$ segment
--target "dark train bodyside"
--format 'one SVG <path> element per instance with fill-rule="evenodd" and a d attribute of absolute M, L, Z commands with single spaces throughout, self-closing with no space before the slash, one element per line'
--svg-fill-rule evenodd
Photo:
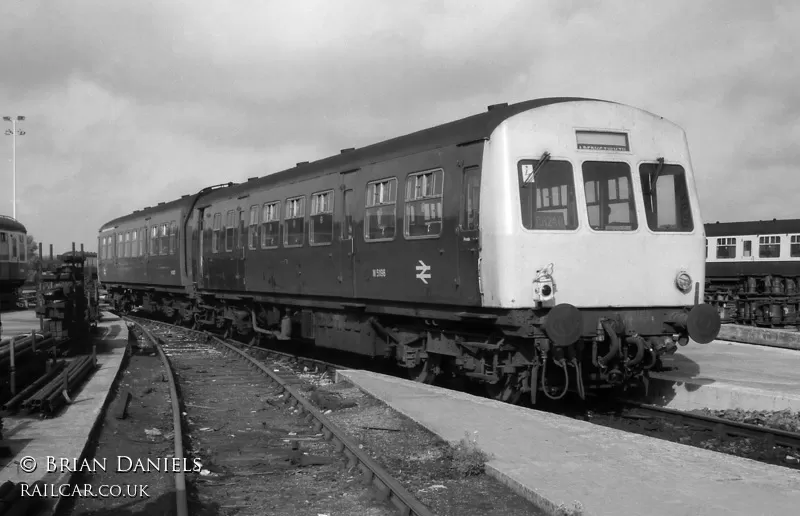
<path fill-rule="evenodd" d="M 384 303 L 395 303 L 397 313 L 412 315 L 421 302 L 434 308 L 480 305 L 476 241 L 468 233 L 456 233 L 462 209 L 465 170 L 479 177 L 484 142 L 501 121 L 518 113 L 541 106 L 580 99 L 558 98 L 534 100 L 500 108 L 356 150 L 348 149 L 338 155 L 312 163 L 305 162 L 285 171 L 220 188 L 213 188 L 113 220 L 102 227 L 100 232 L 117 243 L 111 250 L 100 236 L 102 282 L 130 288 L 141 287 L 177 292 L 183 288 L 202 294 L 238 298 L 252 295 L 252 299 L 302 305 L 349 300 L 381 300 L 381 310 L 393 310 Z M 406 238 L 403 233 L 406 179 L 412 173 L 443 169 L 442 222 L 439 234 L 432 238 Z M 364 232 L 364 216 L 368 182 L 395 179 L 394 236 L 386 240 L 366 242 Z M 161 250 L 156 256 L 148 248 L 143 255 L 126 254 L 126 241 L 118 241 L 134 229 L 178 220 L 176 236 L 179 252 Z M 280 201 L 279 244 L 275 249 L 251 248 L 248 241 L 249 208 Z M 330 243 L 319 245 L 309 243 L 311 197 L 320 192 L 333 192 L 333 210 Z M 284 246 L 286 200 L 298 196 L 305 197 L 304 242 L 295 248 Z M 431 276 L 423 293 L 411 289 L 407 274 L 398 274 L 398 270 L 414 270 L 417 266 L 447 272 Z M 223 228 L 232 209 L 236 226 L 220 231 L 220 252 L 212 253 L 214 214 L 220 214 Z M 340 238 L 345 230 L 351 239 Z"/>
<path fill-rule="evenodd" d="M 184 247 L 180 241 L 181 234 L 179 227 L 185 217 L 191 203 L 196 197 L 185 196 L 179 200 L 140 210 L 105 224 L 98 239 L 98 251 L 100 276 L 103 283 L 128 288 L 139 288 L 158 289 L 168 292 L 185 293 L 188 282 L 181 276 Z"/>
<path fill-rule="evenodd" d="M 473 168 L 480 165 L 480 146 L 450 146 L 370 164 L 347 165 L 351 170 L 333 171 L 324 175 L 287 182 L 276 180 L 270 185 L 218 190 L 203 197 L 197 215 L 189 221 L 188 232 L 192 250 L 190 264 L 200 292 L 217 294 L 260 293 L 276 296 L 303 296 L 307 298 L 378 300 L 406 306 L 417 304 L 479 306 L 477 255 L 466 250 L 469 260 L 459 259 L 464 253 L 463 238 L 453 229 L 459 225 L 460 193 L 464 187 L 458 162 Z M 432 235 L 404 236 L 404 203 L 407 173 L 440 170 L 444 180 L 440 205 L 442 220 Z M 286 215 L 287 201 L 298 197 L 304 201 L 304 216 L 295 222 L 302 225 L 302 244 L 287 248 L 289 224 L 275 221 L 268 234 L 277 235 L 278 248 L 262 248 L 261 241 L 252 246 L 249 224 L 251 210 L 262 213 L 265 204 L 277 206 L 282 215 Z M 365 232 L 365 203 L 371 183 L 388 181 L 393 185 L 395 203 L 384 206 L 384 228 L 380 238 L 367 240 Z M 439 273 L 429 278 L 423 290 L 408 281 L 408 271 L 414 271 L 420 262 Z M 215 215 L 224 222 L 232 212 L 236 222 L 235 231 L 219 232 L 220 246 L 225 252 L 213 252 Z M 331 213 L 310 214 L 317 194 L 329 195 Z M 204 264 L 197 259 L 202 244 Z M 197 233 L 202 215 L 202 237 Z M 373 227 L 379 219 L 372 217 Z"/>

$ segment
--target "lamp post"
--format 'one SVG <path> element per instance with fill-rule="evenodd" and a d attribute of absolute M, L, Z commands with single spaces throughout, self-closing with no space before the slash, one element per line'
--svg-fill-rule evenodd
<path fill-rule="evenodd" d="M 5 135 L 12 135 L 12 170 L 13 168 L 12 176 L 12 211 L 13 209 L 12 217 L 16 220 L 16 139 L 17 133 L 21 136 L 25 134 L 25 131 L 21 130 L 17 130 L 16 125 L 17 122 L 26 120 L 24 116 L 18 116 L 14 117 L 8 116 L 4 116 L 3 119 L 12 124 L 12 129 L 8 129 L 5 131 Z"/>

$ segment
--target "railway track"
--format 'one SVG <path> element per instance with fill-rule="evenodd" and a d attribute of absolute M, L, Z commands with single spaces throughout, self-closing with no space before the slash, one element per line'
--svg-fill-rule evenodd
<path fill-rule="evenodd" d="M 200 505 L 215 500 L 237 500 L 242 503 L 223 505 L 216 508 L 268 510 L 269 496 L 261 497 L 248 478 L 253 476 L 270 475 L 274 496 L 278 474 L 291 466 L 315 464 L 320 465 L 338 462 L 337 454 L 345 455 L 350 472 L 357 467 L 363 484 L 374 486 L 380 499 L 390 502 L 403 515 L 433 516 L 432 512 L 412 495 L 387 471 L 378 464 L 307 399 L 297 387 L 302 381 L 288 368 L 281 367 L 276 358 L 285 358 L 288 354 L 265 350 L 271 357 L 264 364 L 235 346 L 207 333 L 130 316 L 126 320 L 131 321 L 156 348 L 168 372 L 173 414 L 175 459 L 200 458 L 203 468 L 194 486 Z M 186 474 L 180 471 L 175 478 L 177 512 L 179 516 L 190 514 Z M 214 468 L 243 481 L 230 483 L 214 482 L 219 475 Z M 318 361 L 307 361 L 319 368 L 332 369 L 338 366 Z M 308 479 L 310 489 L 314 489 L 315 475 Z M 258 472 L 251 469 L 254 462 L 262 466 Z M 183 441 L 183 435 L 190 436 L 190 446 Z M 186 416 L 187 407 L 196 415 Z M 281 399 L 286 406 L 278 406 L 277 399 Z M 230 408 L 234 401 L 238 409 Z"/>
<path fill-rule="evenodd" d="M 663 407 L 630 401 L 621 402 L 630 409 L 624 416 L 631 417 L 641 416 L 668 419 L 679 424 L 684 424 L 710 430 L 721 436 L 762 439 L 772 446 L 780 446 L 800 451 L 800 434 L 783 430 L 720 418 L 701 414 L 679 411 Z"/>

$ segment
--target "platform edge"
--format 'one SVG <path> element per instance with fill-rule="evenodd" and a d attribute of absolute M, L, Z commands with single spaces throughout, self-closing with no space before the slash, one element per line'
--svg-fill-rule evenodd
<path fill-rule="evenodd" d="M 494 466 L 491 460 L 485 464 L 486 474 L 497 480 L 517 494 L 530 502 L 548 516 L 558 516 L 565 513 L 559 511 L 567 505 L 565 503 L 557 504 L 530 488 L 522 484 Z M 382 399 L 378 394 L 363 386 L 346 373 L 351 372 L 369 372 L 352 369 L 354 370 L 337 370 L 335 376 L 335 383 L 347 383 L 370 395 L 416 423 L 446 442 L 454 444 L 454 442 L 444 438 L 429 426 L 401 408 L 395 406 L 389 401 Z M 582 516 L 592 516 L 584 509 L 575 514 Z"/>
<path fill-rule="evenodd" d="M 800 350 L 800 332 L 747 326 L 743 326 L 728 324 L 723 324 L 716 339 L 722 340 L 783 349 Z"/>
<path fill-rule="evenodd" d="M 109 405 L 112 398 L 112 393 L 116 391 L 122 378 L 121 374 L 125 367 L 129 359 L 131 350 L 130 341 L 130 330 L 128 330 L 126 346 L 116 372 L 101 407 L 86 439 L 79 459 L 79 463 L 85 459 L 91 442 L 97 438 L 107 411 Z M 59 514 L 65 503 L 73 500 L 69 496 L 66 500 L 59 496 L 56 500 L 45 504 L 42 510 L 39 511 L 38 516 L 54 516 Z M 74 479 L 80 472 L 66 472 L 58 479 L 57 484 L 68 484 L 72 485 Z M 119 322 L 127 328 L 127 325 L 121 319 Z M 93 336 L 93 341 L 97 336 Z"/>

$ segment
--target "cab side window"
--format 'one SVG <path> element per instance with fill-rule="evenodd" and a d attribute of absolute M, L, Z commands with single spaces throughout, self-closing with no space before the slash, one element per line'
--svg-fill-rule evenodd
<path fill-rule="evenodd" d="M 464 174 L 460 223 L 461 229 L 467 231 L 479 230 L 480 189 L 480 184 L 481 180 L 479 167 L 475 166 L 464 169 Z"/>

